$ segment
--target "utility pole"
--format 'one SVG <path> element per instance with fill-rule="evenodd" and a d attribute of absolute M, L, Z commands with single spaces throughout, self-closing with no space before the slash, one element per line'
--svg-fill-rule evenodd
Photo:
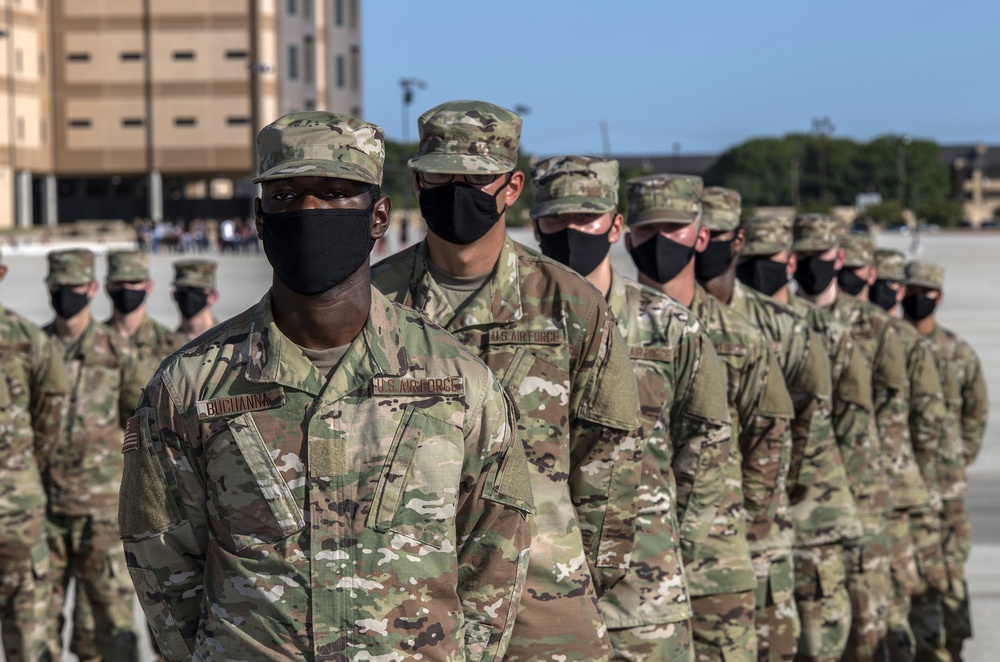
<path fill-rule="evenodd" d="M 908 136 L 903 135 L 899 137 L 897 144 L 897 174 L 898 186 L 897 188 L 898 202 L 901 208 L 906 210 L 907 206 L 906 185 L 907 187 L 906 156 L 906 146 L 912 142 Z"/>
<path fill-rule="evenodd" d="M 818 171 L 820 182 L 820 196 L 822 201 L 826 202 L 828 198 L 828 181 L 826 163 L 826 140 L 828 136 L 833 134 L 835 127 L 829 117 L 825 116 L 821 118 L 814 118 L 812 121 L 812 128 L 818 139 Z"/>
<path fill-rule="evenodd" d="M 409 131 L 408 108 L 412 104 L 415 89 L 422 89 L 426 88 L 426 82 L 415 78 L 404 78 L 399 81 L 403 91 L 402 108 L 402 142 L 405 144 L 409 142 Z"/>

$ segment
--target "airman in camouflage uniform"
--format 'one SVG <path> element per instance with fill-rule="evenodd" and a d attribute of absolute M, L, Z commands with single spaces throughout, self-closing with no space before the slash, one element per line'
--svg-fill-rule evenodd
<path fill-rule="evenodd" d="M 116 332 L 92 319 L 89 304 L 98 289 L 94 276 L 94 254 L 87 250 L 77 249 L 50 252 L 47 282 L 57 316 L 44 330 L 60 348 L 67 371 L 70 394 L 63 417 L 60 444 L 52 458 L 45 476 L 48 495 L 48 532 L 53 586 L 51 613 L 59 615 L 50 629 L 50 647 L 56 660 L 61 649 L 62 615 L 69 579 L 77 579 L 77 605 L 85 605 L 79 617 L 75 616 L 70 649 L 80 657 L 127 661 L 137 659 L 137 641 L 133 623 L 133 592 L 126 576 L 125 561 L 118 539 L 118 493 L 122 468 L 120 445 L 125 421 L 132 415 L 141 389 L 136 356 Z"/>
<path fill-rule="evenodd" d="M 860 351 L 856 349 L 846 327 L 836 321 L 831 313 L 792 293 L 786 283 L 796 267 L 796 256 L 790 252 L 793 241 L 791 220 L 774 216 L 747 237 L 749 245 L 758 245 L 769 257 L 765 260 L 744 261 L 741 277 L 770 291 L 804 319 L 822 340 L 830 361 L 832 382 L 831 415 L 837 447 L 853 495 L 859 480 L 863 479 L 868 464 L 873 430 L 870 370 Z M 830 512 L 816 511 L 816 515 L 830 517 L 831 539 L 842 534 L 841 545 L 827 544 L 795 548 L 795 598 L 803 626 L 796 658 L 804 660 L 839 660 L 845 648 L 849 634 L 852 612 L 846 585 L 845 548 L 855 546 L 864 534 L 859 521 L 853 524 L 844 509 L 844 519 L 836 520 L 837 508 Z M 816 531 L 819 536 L 825 533 L 821 527 Z"/>
<path fill-rule="evenodd" d="M 689 597 L 682 564 L 681 539 L 703 541 L 725 487 L 719 467 L 729 458 L 730 431 L 723 368 L 704 329 L 689 311 L 658 291 L 623 277 L 611 267 L 610 248 L 621 237 L 623 220 L 618 210 L 618 161 L 570 155 L 539 161 L 531 169 L 535 201 L 531 211 L 544 254 L 577 269 L 604 295 L 626 341 L 638 383 L 645 448 L 637 518 L 635 547 L 626 576 L 601 596 L 600 603 L 617 660 L 684 661 L 693 659 Z"/>
<path fill-rule="evenodd" d="M 153 319 L 146 314 L 146 299 L 153 288 L 153 282 L 150 277 L 147 253 L 135 250 L 109 251 L 107 258 L 108 269 L 105 288 L 112 301 L 112 315 L 105 323 L 129 341 L 136 354 L 140 365 L 140 376 L 143 383 L 150 379 L 161 361 L 186 343 L 186 339 Z"/>
<path fill-rule="evenodd" d="M 8 662 L 22 662 L 49 659 L 47 624 L 49 619 L 50 587 L 48 550 L 45 537 L 46 499 L 42 476 L 58 443 L 63 410 L 68 387 L 60 354 L 38 327 L 11 310 L 0 307 L 0 421 L 3 431 L 0 435 L 0 631 L 3 641 L 3 652 Z M 0 264 L 0 281 L 6 277 L 9 267 Z"/>
<path fill-rule="evenodd" d="M 838 321 L 849 327 L 852 337 L 871 368 L 874 421 L 871 450 L 862 479 L 857 482 L 854 494 L 865 530 L 865 537 L 861 545 L 848 549 L 848 587 L 852 601 L 852 629 L 845 655 L 846 660 L 871 660 L 887 654 L 888 603 L 891 590 L 890 565 L 891 542 L 887 529 L 887 519 L 892 510 L 892 502 L 886 475 L 891 459 L 898 455 L 907 431 L 908 411 L 908 385 L 902 348 L 890 319 L 880 308 L 841 293 L 835 280 L 836 272 L 843 264 L 843 252 L 840 246 L 840 225 L 837 220 L 820 214 L 806 214 L 796 218 L 793 225 L 793 250 L 797 255 L 796 278 L 803 293 L 813 302 L 830 310 Z"/>
<path fill-rule="evenodd" d="M 710 231 L 702 223 L 702 181 L 694 176 L 656 175 L 627 181 L 629 212 L 626 222 L 630 229 L 627 245 L 638 268 L 640 281 L 686 304 L 704 326 L 727 371 L 727 393 L 735 443 L 730 444 L 730 460 L 724 464 L 726 489 L 706 540 L 702 543 L 683 540 L 684 558 L 692 600 L 695 649 L 697 660 L 756 660 L 755 593 L 759 577 L 768 575 L 772 532 L 785 488 L 783 476 L 787 468 L 788 425 L 794 412 L 778 366 L 759 332 L 747 321 L 707 293 L 695 280 L 695 251 L 706 246 Z"/>
<path fill-rule="evenodd" d="M 212 312 L 212 308 L 219 298 L 216 281 L 217 262 L 205 259 L 188 259 L 174 262 L 173 297 L 178 306 L 180 314 L 180 324 L 175 333 L 189 342 L 219 323 Z"/>
<path fill-rule="evenodd" d="M 907 380 L 907 423 L 900 447 L 896 449 L 886 446 L 889 461 L 888 474 L 894 509 L 888 521 L 889 531 L 893 545 L 891 567 L 893 590 L 889 607 L 889 630 L 888 645 L 892 659 L 911 659 L 915 651 L 913 634 L 909 624 L 911 596 L 917 595 L 919 585 L 924 584 L 921 593 L 926 593 L 928 569 L 932 571 L 932 580 L 940 583 L 943 573 L 932 570 L 940 567 L 940 535 L 938 521 L 941 503 L 935 482 L 936 472 L 933 462 L 945 416 L 941 385 L 930 346 L 909 324 L 889 315 L 905 357 Z M 838 275 L 838 283 L 863 301 L 871 301 L 871 287 L 885 287 L 886 274 L 900 280 L 903 266 L 902 253 L 895 260 L 896 274 L 892 257 L 878 264 L 872 238 L 865 234 L 848 234 L 841 240 L 845 263 Z"/>
<path fill-rule="evenodd" d="M 988 396 L 980 361 L 969 343 L 936 322 L 936 310 L 943 301 L 944 270 L 940 266 L 920 260 L 906 264 L 905 275 L 906 294 L 902 301 L 902 309 L 907 320 L 933 344 L 943 385 L 947 418 L 946 434 L 941 439 L 938 455 L 938 483 L 943 504 L 942 539 L 948 583 L 941 600 L 946 649 L 953 660 L 962 660 L 963 641 L 973 635 L 968 590 L 964 572 L 971 545 L 971 533 L 965 502 L 967 494 L 966 467 L 975 460 L 981 447 L 988 415 Z M 928 642 L 917 628 L 919 619 L 912 621 L 918 641 L 918 655 L 937 648 L 937 642 Z"/>
<path fill-rule="evenodd" d="M 772 513 L 759 513 L 752 519 L 749 532 L 757 579 L 755 619 L 758 645 L 758 660 L 793 660 L 800 632 L 800 623 L 793 597 L 794 583 L 792 549 L 794 538 L 794 528 L 789 499 L 789 472 L 793 455 L 793 430 L 799 415 L 793 401 L 787 436 L 780 450 L 780 464 L 775 468 L 776 502 Z M 711 232 L 711 241 L 696 258 L 696 278 L 708 293 L 752 323 L 764 338 L 777 362 L 772 368 L 770 379 L 780 379 L 788 390 L 781 362 L 781 348 L 758 323 L 753 305 L 747 306 L 748 299 L 756 300 L 754 294 L 746 293 L 736 280 L 736 258 L 745 242 L 745 234 L 739 227 L 742 208 L 739 192 L 721 187 L 706 187 L 702 199 L 703 223 Z M 812 413 L 811 409 L 805 422 L 811 425 Z M 802 332 L 806 331 L 804 323 L 799 322 Z M 772 441 L 778 441 L 781 437 L 771 437 Z"/>
<path fill-rule="evenodd" d="M 513 406 L 484 364 L 433 323 L 379 295 L 369 281 L 369 252 L 388 227 L 391 203 L 380 191 L 384 154 L 382 129 L 354 118 L 325 112 L 286 114 L 258 134 L 262 196 L 256 200 L 257 222 L 274 275 L 271 289 L 254 307 L 216 327 L 165 361 L 148 386 L 124 439 L 122 531 L 132 578 L 166 659 L 349 660 L 456 659 L 501 660 L 509 639 L 527 568 L 532 499 L 526 460 L 516 432 Z M 312 250 L 337 240 L 338 254 L 319 262 Z"/>
<path fill-rule="evenodd" d="M 597 604 L 599 593 L 622 578 L 629 566 L 637 505 L 642 440 L 633 434 L 638 425 L 639 402 L 636 384 L 623 343 L 604 299 L 582 277 L 560 264 L 512 241 L 506 234 L 506 211 L 516 200 L 524 184 L 524 174 L 514 170 L 521 122 L 516 113 L 482 101 L 448 102 L 425 112 L 419 120 L 420 142 L 417 155 L 409 161 L 429 235 L 423 241 L 373 267 L 374 284 L 391 299 L 411 307 L 439 323 L 479 355 L 512 393 L 520 411 L 519 430 L 529 461 L 538 514 L 533 521 L 532 552 L 525 592 L 507 655 L 510 660 L 603 660 L 612 655 L 606 625 Z"/>
<path fill-rule="evenodd" d="M 811 329 L 804 317 L 787 305 L 790 297 L 787 264 L 792 243 L 791 220 L 785 217 L 755 217 L 743 222 L 739 263 L 736 274 L 748 283 L 734 282 L 730 305 L 753 321 L 771 344 L 783 372 L 796 411 L 792 426 L 793 447 L 788 486 L 794 530 L 795 590 L 802 629 L 797 660 L 838 659 L 848 636 L 850 609 L 845 587 L 825 586 L 829 574 L 843 576 L 843 544 L 862 538 L 862 529 L 834 432 L 832 403 L 833 387 L 830 359 L 821 334 Z M 816 573 L 819 559 L 826 559 L 835 571 Z M 760 277 L 770 269 L 774 277 Z"/>

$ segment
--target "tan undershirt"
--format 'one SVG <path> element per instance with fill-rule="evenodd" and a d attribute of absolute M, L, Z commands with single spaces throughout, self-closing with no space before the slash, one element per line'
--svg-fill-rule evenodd
<path fill-rule="evenodd" d="M 327 349 L 317 350 L 309 349 L 299 346 L 300 349 L 307 359 L 309 359 L 318 370 L 328 378 L 332 375 L 350 347 L 350 343 L 344 345 Z"/>
<path fill-rule="evenodd" d="M 468 277 L 455 276 L 444 271 L 428 260 L 427 264 L 430 275 L 440 288 L 453 311 L 457 314 L 474 295 L 479 291 L 492 275 L 493 269 L 481 274 Z"/>

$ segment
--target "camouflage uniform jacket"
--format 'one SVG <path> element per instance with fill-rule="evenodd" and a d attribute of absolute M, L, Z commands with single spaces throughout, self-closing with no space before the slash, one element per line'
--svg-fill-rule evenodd
<path fill-rule="evenodd" d="M 829 544 L 858 538 L 862 535 L 857 510 L 833 431 L 831 403 L 832 379 L 830 360 L 822 340 L 808 325 L 805 319 L 789 307 L 736 281 L 729 305 L 754 323 L 769 343 L 782 371 L 795 411 L 792 427 L 792 448 L 788 487 L 794 531 L 794 547 L 805 547 Z"/>
<path fill-rule="evenodd" d="M 520 412 L 518 427 L 530 465 L 537 515 L 533 520 L 532 559 L 514 637 L 519 657 L 579 653 L 592 658 L 608 648 L 603 620 L 596 605 L 597 591 L 619 580 L 627 570 L 632 549 L 640 469 L 641 440 L 633 433 L 639 424 L 639 401 L 635 379 L 620 335 L 600 293 L 575 272 L 507 238 L 490 279 L 456 312 L 428 270 L 426 245 L 423 241 L 373 266 L 373 283 L 389 297 L 430 317 L 478 354 L 511 392 Z M 572 650 L 546 643 L 553 634 L 574 642 Z M 560 622 L 561 632 L 553 633 L 550 623 Z"/>
<path fill-rule="evenodd" d="M 671 298 L 613 272 L 607 303 L 626 342 L 638 383 L 645 446 L 640 489 L 635 548 L 627 576 L 602 596 L 600 604 L 610 629 L 679 621 L 691 616 L 680 548 L 682 538 L 696 544 L 704 541 L 721 500 L 724 487 L 722 468 L 728 460 L 731 430 L 725 388 L 725 372 L 704 329 L 692 313 Z"/>
<path fill-rule="evenodd" d="M 938 481 L 943 501 L 964 500 L 967 495 L 966 465 L 979 453 L 988 410 L 988 400 L 985 383 L 978 358 L 968 344 L 952 332 L 936 324 L 929 337 L 936 349 L 937 366 L 942 380 L 947 416 L 946 434 L 941 438 L 938 455 Z"/>
<path fill-rule="evenodd" d="M 132 335 L 126 339 L 134 350 L 139 364 L 139 371 L 140 381 L 144 384 L 150 380 L 163 359 L 167 357 L 187 343 L 187 338 L 182 334 L 176 333 L 147 315 L 143 321 Z M 110 318 L 105 324 L 113 328 Z"/>
<path fill-rule="evenodd" d="M 768 557 L 781 558 L 790 553 L 792 524 L 787 508 L 787 477 L 791 446 L 790 422 L 794 415 L 793 406 L 778 365 L 761 333 L 746 319 L 710 295 L 699 284 L 690 309 L 704 326 L 726 370 L 728 399 L 735 443 L 730 445 L 732 474 L 727 476 L 727 489 L 707 542 L 695 550 L 688 565 L 691 585 L 702 588 L 707 585 L 716 588 L 708 593 L 739 591 L 756 586 L 756 578 L 768 577 Z M 755 574 L 746 575 L 742 570 L 741 541 L 745 536 L 754 559 Z"/>
<path fill-rule="evenodd" d="M 942 431 L 946 424 L 946 414 L 941 380 L 937 370 L 933 351 L 930 341 L 920 335 L 913 326 L 902 320 L 891 318 L 901 344 L 906 361 L 909 390 L 908 448 L 896 460 L 890 468 L 889 478 L 895 509 L 929 509 L 940 511 L 941 501 L 937 488 L 936 456 Z"/>
<path fill-rule="evenodd" d="M 349 660 L 354 659 L 500 660 L 506 646 L 527 567 L 529 525 L 524 517 L 533 508 L 526 464 L 501 387 L 482 363 L 441 330 L 413 312 L 393 304 L 373 290 L 368 320 L 328 380 L 274 324 L 270 295 L 166 361 L 149 384 L 122 446 L 125 462 L 120 523 L 132 579 L 165 659 Z"/>
<path fill-rule="evenodd" d="M 841 292 L 829 310 L 839 321 L 849 327 L 852 338 L 872 369 L 873 414 L 876 432 L 872 440 L 872 454 L 869 460 L 876 470 L 870 473 L 871 480 L 861 486 L 861 491 L 855 495 L 862 519 L 869 518 L 868 528 L 872 531 L 883 528 L 877 522 L 893 509 L 888 477 L 889 468 L 902 451 L 908 428 L 908 384 L 902 347 L 888 315 L 874 304 L 857 300 Z"/>
<path fill-rule="evenodd" d="M 64 366 L 59 352 L 37 326 L 10 310 L 0 307 L 0 421 L 2 428 L 0 435 L 0 516 L 18 515 L 42 509 L 47 501 L 41 477 L 59 443 L 63 408 L 68 390 Z"/>
<path fill-rule="evenodd" d="M 864 356 L 854 343 L 847 326 L 841 323 L 828 311 L 790 293 L 789 298 L 789 307 L 802 316 L 823 341 L 830 359 L 832 378 L 832 418 L 835 436 L 842 461 L 856 503 L 863 486 L 871 482 L 875 467 L 871 461 L 874 432 L 871 369 Z M 859 527 L 857 539 L 865 535 Z"/>
<path fill-rule="evenodd" d="M 64 410 L 60 444 L 53 456 L 46 477 L 50 512 L 67 515 L 91 515 L 114 516 L 118 507 L 118 496 L 122 471 L 121 442 L 125 423 L 134 413 L 142 387 L 135 355 L 123 338 L 112 329 L 92 319 L 80 337 L 67 347 L 58 339 L 54 321 L 43 329 L 62 350 L 70 391 Z"/>

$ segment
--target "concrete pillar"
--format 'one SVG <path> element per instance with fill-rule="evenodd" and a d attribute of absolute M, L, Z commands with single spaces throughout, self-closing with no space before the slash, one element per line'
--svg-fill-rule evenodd
<path fill-rule="evenodd" d="M 32 227 L 33 221 L 32 170 L 21 170 L 16 173 L 16 201 L 15 205 L 17 221 L 17 226 L 24 229 Z"/>
<path fill-rule="evenodd" d="M 157 170 L 153 170 L 149 172 L 148 181 L 148 217 L 155 222 L 159 222 L 163 220 L 163 193 L 162 174 Z"/>
<path fill-rule="evenodd" d="M 56 227 L 58 224 L 58 196 L 57 179 L 54 173 L 49 173 L 45 175 L 43 182 L 43 214 L 44 224 L 48 227 Z"/>

